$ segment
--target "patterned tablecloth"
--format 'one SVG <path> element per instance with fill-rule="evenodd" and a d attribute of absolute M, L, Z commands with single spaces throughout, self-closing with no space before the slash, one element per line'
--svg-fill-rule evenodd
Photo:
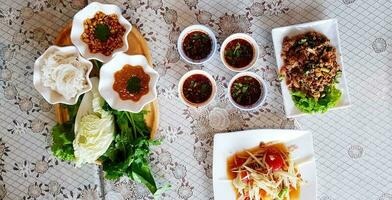
<path fill-rule="evenodd" d="M 148 42 L 152 52 L 155 67 L 161 76 L 159 83 L 160 127 L 158 137 L 164 138 L 164 144 L 152 150 L 151 163 L 159 183 L 171 182 L 172 189 L 164 194 L 163 199 L 191 199 L 204 200 L 213 199 L 212 186 L 212 141 L 213 133 L 254 128 L 300 128 L 313 130 L 318 174 L 318 195 L 321 200 L 355 199 L 392 200 L 392 78 L 392 47 L 392 0 L 331 0 L 327 1 L 271 0 L 216 1 L 204 0 L 118 0 L 111 2 L 120 6 L 128 20 L 140 30 Z M 81 0 L 1 0 L 0 10 L 0 199 L 152 199 L 144 188 L 124 178 L 116 182 L 102 181 L 100 169 L 93 165 L 75 169 L 72 163 L 63 162 L 52 156 L 49 148 L 51 144 L 50 128 L 54 125 L 54 110 L 32 87 L 32 68 L 34 61 L 51 43 L 56 34 L 85 3 Z M 285 119 L 282 103 L 271 36 L 271 28 L 329 18 L 338 18 L 342 48 L 352 103 L 349 109 L 333 111 L 323 115 L 302 117 L 295 121 Z M 231 33 L 242 32 L 251 34 L 257 41 L 261 49 L 257 67 L 253 70 L 264 78 L 269 84 L 269 94 L 264 106 L 253 112 L 241 112 L 230 105 L 225 96 L 228 81 L 234 74 L 225 69 L 217 54 L 205 66 L 191 66 L 180 60 L 176 47 L 176 41 L 180 31 L 186 26 L 199 23 L 207 25 L 215 32 L 220 42 Z M 178 100 L 177 81 L 187 70 L 201 68 L 211 73 L 218 82 L 218 96 L 209 107 L 194 110 L 186 107 Z"/>

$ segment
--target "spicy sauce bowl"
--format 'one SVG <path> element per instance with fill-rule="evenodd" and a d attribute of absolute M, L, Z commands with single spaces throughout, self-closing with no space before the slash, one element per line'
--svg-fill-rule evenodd
<path fill-rule="evenodd" d="M 212 30 L 205 26 L 201 25 L 191 25 L 184 29 L 180 34 L 177 43 L 177 49 L 180 56 L 183 59 L 187 62 L 193 64 L 202 64 L 210 60 L 213 56 L 216 51 L 217 47 L 217 41 L 215 35 Z M 185 45 L 189 45 L 189 40 L 196 41 L 191 38 L 193 33 L 199 33 L 204 36 L 209 36 L 204 38 L 210 42 L 204 45 L 199 42 L 194 46 L 189 49 L 185 49 Z M 202 54 L 198 56 L 201 58 L 192 58 L 189 52 L 191 50 L 193 54 Z M 195 36 L 196 40 L 198 40 L 199 36 Z"/>
<path fill-rule="evenodd" d="M 241 72 L 232 78 L 229 83 L 228 88 L 228 92 L 227 96 L 228 96 L 230 102 L 237 108 L 241 110 L 248 111 L 253 110 L 265 103 L 268 91 L 267 85 L 263 79 L 255 73 L 251 72 Z M 234 89 L 241 90 L 241 92 L 243 88 L 247 87 L 247 90 L 249 90 L 250 85 L 247 86 L 244 84 L 241 85 L 240 88 L 235 88 L 236 84 L 237 84 L 237 80 L 240 80 L 247 77 L 249 77 L 251 81 L 252 80 L 257 81 L 255 85 L 259 87 L 256 91 L 260 90 L 260 94 L 258 98 L 255 99 L 258 99 L 253 101 L 255 102 L 249 105 L 242 105 L 235 100 L 233 96 L 233 91 Z M 246 98 L 251 98 L 250 96 L 246 96 Z M 247 95 L 251 95 L 253 94 L 249 94 Z"/>
<path fill-rule="evenodd" d="M 211 75 L 204 71 L 200 70 L 191 70 L 182 76 L 179 82 L 178 86 L 178 90 L 179 96 L 183 103 L 189 107 L 196 108 L 208 105 L 215 97 L 217 89 L 215 80 Z M 207 85 L 209 86 L 202 86 Z"/>
<path fill-rule="evenodd" d="M 130 55 L 123 53 L 118 53 L 113 59 L 103 65 L 100 70 L 100 77 L 98 89 L 100 94 L 103 98 L 113 109 L 135 113 L 140 112 L 144 106 L 153 101 L 157 98 L 157 90 L 156 88 L 159 75 L 150 65 L 145 57 L 141 55 Z M 123 98 L 123 92 L 132 92 L 127 88 L 131 86 L 133 88 L 135 84 L 139 86 L 141 92 L 143 85 L 147 85 L 147 92 L 142 94 L 139 98 L 135 99 Z M 139 80 L 137 84 L 129 80 L 136 76 Z M 149 75 L 149 80 L 144 79 L 141 74 Z M 122 79 L 127 76 L 129 76 L 129 78 L 126 82 Z M 142 69 L 142 73 L 141 71 L 128 70 L 131 69 Z M 125 86 L 118 82 L 124 82 L 128 85 Z"/>
<path fill-rule="evenodd" d="M 248 34 L 240 33 L 236 33 L 231 35 L 225 39 L 221 46 L 220 52 L 220 56 L 223 63 L 229 70 L 236 72 L 242 72 L 250 69 L 255 65 L 259 55 L 259 48 L 256 41 Z"/>

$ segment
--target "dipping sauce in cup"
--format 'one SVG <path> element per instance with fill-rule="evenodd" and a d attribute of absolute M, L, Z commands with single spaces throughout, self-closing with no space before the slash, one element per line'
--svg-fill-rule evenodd
<path fill-rule="evenodd" d="M 214 34 L 208 27 L 201 25 L 193 25 L 186 28 L 181 32 L 177 43 L 177 47 L 180 57 L 189 63 L 194 64 L 202 64 L 206 62 L 211 59 L 216 50 L 217 46 L 217 42 L 216 38 Z"/>
<path fill-rule="evenodd" d="M 264 103 L 267 95 L 267 87 L 264 81 L 257 74 L 250 72 L 242 72 L 233 77 L 230 82 L 228 88 L 229 88 L 228 92 L 228 96 L 231 103 L 236 107 L 242 110 L 251 110 L 255 109 Z"/>
<path fill-rule="evenodd" d="M 214 98 L 216 91 L 216 84 L 214 79 L 208 73 L 201 70 L 192 70 L 187 73 L 180 79 L 179 86 L 179 92 L 181 100 L 187 105 L 193 107 L 200 107 L 206 105 Z"/>

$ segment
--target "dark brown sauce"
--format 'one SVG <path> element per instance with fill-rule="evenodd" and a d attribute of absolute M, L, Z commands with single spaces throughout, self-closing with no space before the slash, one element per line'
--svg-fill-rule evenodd
<path fill-rule="evenodd" d="M 233 155 L 228 158 L 227 161 L 227 176 L 229 180 L 232 180 L 236 178 L 237 175 L 238 174 L 232 171 L 237 168 L 243 164 L 249 156 L 248 152 L 254 154 L 257 152 L 264 151 L 267 149 L 271 148 L 275 148 L 282 152 L 287 152 L 284 154 L 288 154 L 289 150 L 288 149 L 284 144 L 280 143 L 270 145 L 267 143 L 268 144 L 261 143 L 260 145 L 252 148 L 237 152 Z M 293 189 L 295 188 L 290 188 L 290 193 L 289 191 L 290 199 L 295 200 L 299 200 L 300 198 L 300 184 L 298 184 L 296 190 Z M 238 199 L 239 195 L 238 191 L 234 188 L 236 193 L 236 199 Z M 262 197 L 263 199 L 267 196 L 263 195 Z"/>
<path fill-rule="evenodd" d="M 200 31 L 196 31 L 189 33 L 185 38 L 183 42 L 183 50 L 186 56 L 193 60 L 201 60 L 207 58 L 210 53 L 211 53 L 212 47 L 212 41 L 208 34 L 205 33 Z"/>
<path fill-rule="evenodd" d="M 249 106 L 254 104 L 261 98 L 262 94 L 262 86 L 258 80 L 250 76 L 243 76 L 238 78 L 237 78 L 233 83 L 230 89 L 230 92 L 231 96 L 236 103 L 243 106 Z"/>
<path fill-rule="evenodd" d="M 205 76 L 200 74 L 196 74 L 189 77 L 184 81 L 183 86 L 183 93 L 185 98 L 189 101 L 193 103 L 202 103 L 208 100 L 212 94 L 212 84 L 208 77 Z"/>
<path fill-rule="evenodd" d="M 254 55 L 254 49 L 252 45 L 247 41 L 243 39 L 236 39 L 231 41 L 227 44 L 227 45 L 224 50 L 224 57 L 226 62 L 232 67 L 237 68 L 241 68 L 245 67 L 251 63 L 253 59 Z"/>

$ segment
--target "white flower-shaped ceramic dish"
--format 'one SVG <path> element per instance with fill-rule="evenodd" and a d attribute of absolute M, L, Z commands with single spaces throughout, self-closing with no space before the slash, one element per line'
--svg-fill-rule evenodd
<path fill-rule="evenodd" d="M 177 43 L 177 47 L 180 57 L 186 61 L 187 62 L 193 64 L 202 64 L 210 60 L 213 56 L 216 51 L 217 47 L 217 40 L 212 30 L 205 26 L 201 25 L 191 25 L 184 29 L 180 34 Z M 188 57 L 185 53 L 183 49 L 183 42 L 186 36 L 191 33 L 196 31 L 200 31 L 207 34 L 211 39 L 212 41 L 212 45 L 210 54 L 205 58 L 201 60 L 194 60 Z"/>
<path fill-rule="evenodd" d="M 95 59 L 105 63 L 109 61 L 116 53 L 123 52 L 127 51 L 128 47 L 128 42 L 127 37 L 131 30 L 133 26 L 121 15 L 121 10 L 118 6 L 110 4 L 102 4 L 94 1 L 74 15 L 73 22 L 71 32 L 71 38 L 72 42 L 78 49 L 82 55 L 84 57 L 88 59 Z M 100 53 L 91 53 L 87 44 L 81 40 L 81 36 L 84 31 L 84 22 L 86 19 L 93 18 L 98 11 L 100 11 L 107 15 L 113 14 L 117 15 L 120 24 L 125 27 L 126 31 L 122 39 L 124 43 L 122 47 L 115 50 L 113 52 L 110 56 L 106 56 Z"/>
<path fill-rule="evenodd" d="M 157 93 L 156 86 L 159 76 L 159 75 L 149 64 L 147 60 L 144 56 L 140 55 L 128 55 L 124 53 L 118 53 L 114 58 L 102 66 L 100 70 L 100 79 L 98 88 L 101 95 L 110 106 L 114 109 L 121 111 L 126 111 L 136 113 L 141 111 L 145 105 L 151 102 L 157 98 Z M 142 96 L 139 101 L 136 102 L 131 100 L 122 100 L 117 92 L 113 90 L 113 85 L 115 80 L 114 76 L 116 72 L 122 69 L 126 64 L 133 66 L 141 66 L 146 74 L 150 76 L 149 86 L 148 84 L 149 89 L 148 93 Z"/>
<path fill-rule="evenodd" d="M 84 58 L 80 56 L 78 50 L 73 46 L 61 47 L 55 46 L 51 46 L 34 62 L 33 83 L 35 88 L 44 98 L 48 103 L 53 104 L 61 103 L 64 104 L 73 105 L 77 102 L 80 95 L 90 91 L 92 87 L 89 75 L 93 67 L 92 63 Z M 78 93 L 75 97 L 68 100 L 64 98 L 65 97 L 53 90 L 49 87 L 44 87 L 42 80 L 42 74 L 41 67 L 44 63 L 44 58 L 49 55 L 56 52 L 60 52 L 66 54 L 75 54 L 78 58 L 80 62 L 86 64 L 88 67 L 88 69 L 85 76 L 88 84 L 88 87 Z"/>
<path fill-rule="evenodd" d="M 193 108 L 196 108 L 205 106 L 209 104 L 215 97 L 217 90 L 216 82 L 214 78 L 208 73 L 202 70 L 191 70 L 182 76 L 179 82 L 178 86 L 178 90 L 179 96 L 182 101 L 184 104 Z M 186 79 L 193 75 L 195 75 L 198 74 L 202 75 L 206 77 L 210 80 L 212 86 L 212 90 L 211 95 L 206 101 L 199 103 L 195 103 L 191 102 L 185 98 L 183 91 L 183 86 Z"/>
<path fill-rule="evenodd" d="M 267 85 L 263 79 L 255 73 L 251 72 L 241 72 L 234 76 L 229 83 L 228 88 L 228 95 L 227 93 L 230 102 L 236 107 L 239 109 L 246 111 L 254 110 L 255 109 L 260 106 L 264 103 L 268 93 L 268 90 Z M 234 82 L 236 80 L 241 77 L 245 77 L 243 76 L 249 76 L 256 79 L 260 84 L 262 88 L 261 87 L 262 92 L 260 97 L 257 102 L 252 105 L 248 106 L 242 106 L 235 102 L 231 94 L 231 89 Z"/>
<path fill-rule="evenodd" d="M 235 33 L 226 38 L 222 44 L 220 50 L 220 57 L 224 65 L 230 70 L 236 72 L 242 72 L 251 69 L 256 63 L 259 56 L 259 48 L 257 43 L 250 35 L 242 33 Z M 242 39 L 246 41 L 252 45 L 253 47 L 253 58 L 249 64 L 248 65 L 241 68 L 236 68 L 231 66 L 226 62 L 225 55 L 225 49 L 229 42 L 230 42 L 237 39 Z"/>
<path fill-rule="evenodd" d="M 296 164 L 303 180 L 301 186 L 300 199 L 310 200 L 316 199 L 317 193 L 317 182 L 316 165 L 313 146 L 313 140 L 312 135 L 309 131 L 293 130 L 267 129 L 258 129 L 220 134 L 215 134 L 213 148 L 213 187 L 215 199 L 222 200 L 235 200 L 236 196 L 235 191 L 232 185 L 232 181 L 228 178 L 227 171 L 227 159 L 237 152 L 252 148 L 258 146 L 262 142 L 266 143 L 271 142 L 282 142 L 288 147 L 292 147 L 291 157 Z"/>
<path fill-rule="evenodd" d="M 272 30 L 272 35 L 276 59 L 277 61 L 278 74 L 283 64 L 283 60 L 281 56 L 282 50 L 282 45 L 284 37 L 288 36 L 289 37 L 309 31 L 316 31 L 321 33 L 325 35 L 330 41 L 332 45 L 336 48 L 337 58 L 337 62 L 340 66 L 342 71 L 342 76 L 340 79 L 339 84 L 337 84 L 339 90 L 341 90 L 342 94 L 341 98 L 335 107 L 328 109 L 333 110 L 342 108 L 346 108 L 350 106 L 350 101 L 346 78 L 345 79 L 345 74 L 343 60 L 341 53 L 340 40 L 338 32 L 338 24 L 336 19 L 328 19 L 330 20 L 325 20 L 301 24 L 277 28 Z M 285 78 L 281 82 L 281 87 L 285 111 L 288 118 L 297 117 L 310 114 L 301 112 L 295 105 L 290 93 L 289 89 L 285 82 Z"/>

